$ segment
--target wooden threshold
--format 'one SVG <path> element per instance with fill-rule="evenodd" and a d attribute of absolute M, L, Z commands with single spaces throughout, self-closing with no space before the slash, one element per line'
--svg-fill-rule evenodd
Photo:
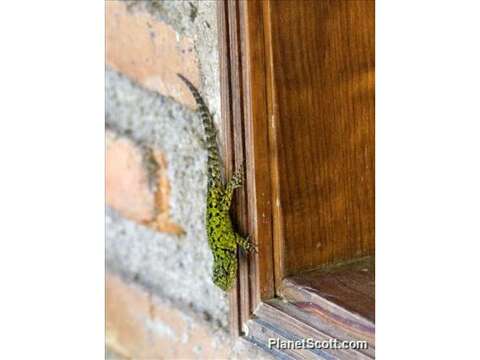
<path fill-rule="evenodd" d="M 253 342 L 276 355 L 281 355 L 287 358 L 300 358 L 304 359 L 317 358 L 370 359 L 375 357 L 375 299 L 374 292 L 375 278 L 374 261 L 371 257 L 357 261 L 316 270 L 284 279 L 279 292 L 280 297 L 265 302 L 255 312 L 253 318 L 247 322 L 247 329 L 246 336 Z M 268 347 L 270 339 L 292 340 L 311 339 L 322 342 L 335 341 L 363 341 L 367 348 L 353 350 L 335 349 L 279 349 Z"/>
<path fill-rule="evenodd" d="M 325 319 L 321 320 L 302 309 L 284 300 L 277 298 L 261 304 L 250 320 L 245 325 L 245 335 L 246 339 L 269 352 L 277 358 L 284 359 L 371 359 L 375 358 L 375 350 L 373 342 L 340 327 L 336 323 L 330 322 Z M 272 339 L 278 339 L 282 341 L 299 341 L 311 339 L 323 343 L 327 342 L 358 341 L 366 342 L 362 349 L 316 348 L 300 347 L 289 349 L 282 348 L 277 344 L 271 344 Z"/>
<path fill-rule="evenodd" d="M 354 322 L 357 319 L 362 322 L 375 323 L 375 270 L 374 259 L 369 257 L 362 260 L 311 271 L 284 279 L 279 293 L 282 297 L 298 306 L 309 309 L 313 312 L 315 308 L 325 309 L 331 312 L 340 310 L 345 313 L 345 317 Z"/>

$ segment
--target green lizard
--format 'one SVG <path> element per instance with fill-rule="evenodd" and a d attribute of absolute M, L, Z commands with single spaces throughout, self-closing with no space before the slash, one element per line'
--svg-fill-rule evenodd
<path fill-rule="evenodd" d="M 246 238 L 237 233 L 233 228 L 229 212 L 234 190 L 242 185 L 243 179 L 243 170 L 238 170 L 226 184 L 222 181 L 221 166 L 216 136 L 216 131 L 213 119 L 206 105 L 195 86 L 181 74 L 177 74 L 187 86 L 195 99 L 202 119 L 206 137 L 205 143 L 208 151 L 207 169 L 208 181 L 206 216 L 206 220 L 208 243 L 213 255 L 213 283 L 226 292 L 231 289 L 235 280 L 237 271 L 237 244 L 245 252 L 256 251 L 255 246 Z"/>

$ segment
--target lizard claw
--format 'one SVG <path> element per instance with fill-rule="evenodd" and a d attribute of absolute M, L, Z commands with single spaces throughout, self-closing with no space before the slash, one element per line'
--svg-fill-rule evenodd
<path fill-rule="evenodd" d="M 258 249 L 256 245 L 251 242 L 250 236 L 249 234 L 246 238 L 248 244 L 248 248 L 247 250 L 248 252 L 252 252 L 257 254 L 258 253 Z"/>
<path fill-rule="evenodd" d="M 233 188 L 235 189 L 240 187 L 243 185 L 244 179 L 244 170 L 243 165 L 240 165 L 239 169 L 235 171 L 232 177 L 233 184 Z"/>

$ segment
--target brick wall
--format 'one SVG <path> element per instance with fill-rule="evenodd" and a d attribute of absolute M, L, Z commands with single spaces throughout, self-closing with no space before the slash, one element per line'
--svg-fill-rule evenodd
<path fill-rule="evenodd" d="M 106 240 L 107 272 L 106 285 L 107 307 L 107 326 L 106 339 L 109 356 L 142 359 L 183 358 L 248 358 L 261 356 L 252 347 L 227 335 L 228 302 L 225 294 L 214 286 L 210 280 L 212 259 L 204 231 L 204 213 L 206 178 L 205 163 L 207 154 L 199 141 L 203 133 L 192 96 L 175 75 L 181 72 L 201 89 L 218 125 L 219 103 L 219 83 L 215 1 L 106 1 L 106 169 L 107 231 Z"/>

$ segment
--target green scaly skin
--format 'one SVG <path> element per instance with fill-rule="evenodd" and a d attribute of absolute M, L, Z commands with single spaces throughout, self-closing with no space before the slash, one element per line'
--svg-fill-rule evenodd
<path fill-rule="evenodd" d="M 226 184 L 222 181 L 221 172 L 221 166 L 218 149 L 216 135 L 216 131 L 212 116 L 195 86 L 190 81 L 180 74 L 178 75 L 188 87 L 194 97 L 201 115 L 206 136 L 205 142 L 208 152 L 208 159 L 207 163 L 208 173 L 208 185 L 206 214 L 207 234 L 209 246 L 213 254 L 214 261 L 213 266 L 213 281 L 220 289 L 227 291 L 231 289 L 235 281 L 237 270 L 237 245 L 246 252 L 256 251 L 254 245 L 246 238 L 235 232 L 233 228 L 229 212 L 232 199 L 233 191 L 242 185 L 243 179 L 243 170 L 238 170 Z"/>

